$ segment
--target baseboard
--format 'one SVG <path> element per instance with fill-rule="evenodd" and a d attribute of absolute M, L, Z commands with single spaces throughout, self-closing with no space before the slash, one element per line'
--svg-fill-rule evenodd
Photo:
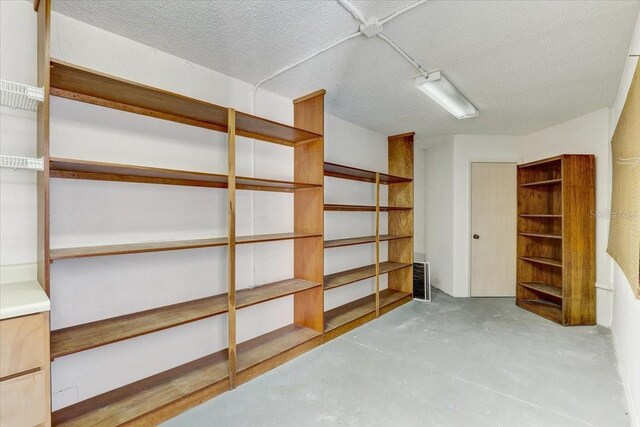
<path fill-rule="evenodd" d="M 613 328 L 611 330 L 618 371 L 622 381 L 630 419 L 632 427 L 640 427 L 640 414 L 638 411 L 640 408 L 636 408 L 632 393 L 631 392 L 631 386 L 625 365 L 618 355 L 620 354 L 620 350 L 617 344 Z"/>
<path fill-rule="evenodd" d="M 7 265 L 0 266 L 0 284 L 37 280 L 37 263 L 31 263 L 27 264 Z"/>

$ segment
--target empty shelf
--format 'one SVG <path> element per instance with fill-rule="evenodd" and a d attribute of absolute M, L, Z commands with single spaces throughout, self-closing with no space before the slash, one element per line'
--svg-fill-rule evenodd
<path fill-rule="evenodd" d="M 190 249 L 223 246 L 228 245 L 228 240 L 226 237 L 218 238 L 183 240 L 176 240 L 122 244 L 78 247 L 50 249 L 50 260 L 56 260 L 100 256 L 116 255 L 164 251 Z"/>
<path fill-rule="evenodd" d="M 558 239 L 562 239 L 562 235 L 560 234 L 544 233 L 522 232 L 517 233 L 522 236 L 531 237 L 545 238 Z"/>
<path fill-rule="evenodd" d="M 545 180 L 529 183 L 520 184 L 520 187 L 542 186 L 559 184 L 562 183 L 562 179 L 548 179 L 550 180 Z"/>
<path fill-rule="evenodd" d="M 325 162 L 324 165 L 324 175 L 332 177 L 368 182 L 375 183 L 376 181 L 376 172 L 333 163 Z M 389 184 L 411 182 L 413 179 L 384 174 L 380 173 L 380 184 Z"/>
<path fill-rule="evenodd" d="M 342 211 L 355 212 L 359 211 L 364 212 L 376 212 L 376 206 L 364 205 L 355 205 L 333 204 L 324 204 L 324 211 Z M 380 212 L 398 211 L 407 210 L 411 210 L 411 207 L 400 207 L 380 206 Z"/>
<path fill-rule="evenodd" d="M 562 322 L 562 306 L 551 302 L 546 300 L 518 300 L 517 305 L 530 311 L 554 321 L 558 322 Z"/>
<path fill-rule="evenodd" d="M 134 420 L 145 425 L 144 416 L 154 416 L 145 424 L 155 424 L 167 418 L 162 415 L 163 409 L 173 403 L 178 403 L 188 408 L 228 390 L 228 376 L 227 349 L 177 367 L 53 412 L 52 417 L 52 424 L 58 426 L 69 426 L 122 425 Z"/>
<path fill-rule="evenodd" d="M 347 238 L 343 239 L 329 240 L 324 242 L 324 248 L 332 248 L 346 246 L 357 245 L 362 244 L 375 243 L 376 239 L 376 236 L 364 236 L 362 237 Z M 413 237 L 411 236 L 382 235 L 380 235 L 380 241 L 388 241 L 392 240 Z"/>
<path fill-rule="evenodd" d="M 236 300 L 237 308 L 244 308 L 252 305 L 282 297 L 300 292 L 320 286 L 321 284 L 305 280 L 293 278 L 259 286 L 254 288 L 239 290 L 236 294 Z"/>
<path fill-rule="evenodd" d="M 226 132 L 228 127 L 227 108 L 119 78 L 51 58 L 51 94 L 57 96 L 101 106 L 195 126 Z M 237 111 L 236 116 L 236 135 L 259 139 L 290 146 L 311 141 L 321 137 L 321 135 Z"/>
<path fill-rule="evenodd" d="M 50 260 L 56 260 L 100 256 L 117 255 L 164 251 L 190 249 L 223 246 L 225 246 L 229 243 L 226 237 L 219 238 L 184 240 L 176 240 L 108 245 L 64 248 L 50 249 Z M 280 233 L 276 234 L 241 236 L 236 237 L 236 244 L 244 244 L 286 240 L 322 236 L 318 234 L 298 233 Z"/>
<path fill-rule="evenodd" d="M 227 311 L 227 294 L 219 295 L 176 304 L 89 323 L 57 330 L 51 331 L 51 357 L 55 358 L 124 340 L 192 322 L 214 316 Z"/>
<path fill-rule="evenodd" d="M 295 324 L 292 324 L 287 326 L 238 344 L 237 349 L 237 371 L 240 373 L 265 362 L 281 354 L 307 342 L 315 338 L 321 337 L 321 333 L 315 331 Z"/>
<path fill-rule="evenodd" d="M 223 188 L 228 188 L 228 175 L 166 169 L 142 166 L 107 163 L 72 159 L 50 158 L 50 176 L 56 178 L 98 180 L 158 184 Z M 297 189 L 319 187 L 318 185 L 247 177 L 236 177 L 236 188 L 243 190 L 249 190 L 291 192 Z"/>
<path fill-rule="evenodd" d="M 545 257 L 527 256 L 523 256 L 519 258 L 525 261 L 557 267 L 562 267 L 562 260 L 553 258 Z"/>
<path fill-rule="evenodd" d="M 562 298 L 562 288 L 560 287 L 542 283 L 520 283 L 520 285 L 524 287 L 541 293 L 559 298 Z"/>
<path fill-rule="evenodd" d="M 375 264 L 365 266 L 352 269 L 331 274 L 324 277 L 324 289 L 327 290 L 339 287 L 373 277 L 375 276 Z M 410 266 L 411 264 L 387 261 L 380 263 L 380 274 L 384 274 L 396 270 Z"/>
<path fill-rule="evenodd" d="M 348 327 L 347 325 L 354 323 L 363 322 L 363 317 L 370 317 L 371 313 L 375 313 L 376 308 L 375 303 L 375 293 L 330 310 L 324 313 L 325 325 L 325 333 L 343 327 Z M 411 299 L 411 293 L 402 292 L 390 289 L 385 289 L 380 292 L 380 307 L 381 309 L 407 298 Z"/>
<path fill-rule="evenodd" d="M 258 243 L 278 241 L 287 240 L 292 240 L 304 238 L 315 237 L 321 237 L 321 234 L 307 233 L 279 233 L 275 234 L 256 235 L 244 236 L 240 236 L 236 237 L 236 244 L 241 244 Z"/>

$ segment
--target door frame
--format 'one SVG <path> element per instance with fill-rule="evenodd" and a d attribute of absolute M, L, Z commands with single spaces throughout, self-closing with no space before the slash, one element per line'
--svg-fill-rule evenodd
<path fill-rule="evenodd" d="M 467 166 L 468 182 L 468 212 L 469 212 L 467 225 L 468 229 L 468 276 L 468 294 L 469 298 L 506 298 L 504 297 L 473 297 L 472 294 L 472 244 L 471 240 L 472 222 L 472 196 L 473 192 L 472 179 L 472 172 L 471 168 L 473 163 L 491 163 L 514 164 L 516 167 L 523 162 L 521 158 L 516 159 L 512 158 L 495 158 L 497 159 L 489 158 L 470 158 Z M 517 252 L 514 261 L 517 266 Z M 515 238 L 517 239 L 517 228 Z M 517 189 L 517 180 L 516 182 L 516 191 Z M 514 289 L 516 285 L 514 282 Z"/>

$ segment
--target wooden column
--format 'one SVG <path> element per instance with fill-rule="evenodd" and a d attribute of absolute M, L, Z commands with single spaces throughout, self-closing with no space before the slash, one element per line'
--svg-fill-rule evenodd
<path fill-rule="evenodd" d="M 388 150 L 389 174 L 401 177 L 413 179 L 414 171 L 414 150 L 413 143 L 415 132 L 397 135 L 388 137 Z M 392 211 L 388 213 L 388 232 L 392 235 L 402 235 L 413 236 L 414 218 L 413 209 L 408 210 Z M 414 200 L 413 193 L 413 181 L 389 184 L 389 207 L 413 207 Z M 413 237 L 390 241 L 388 248 L 388 257 L 390 261 L 408 263 L 413 264 Z M 413 267 L 408 267 L 388 273 L 388 285 L 390 289 L 412 293 L 413 289 L 412 283 Z"/>
<path fill-rule="evenodd" d="M 229 107 L 228 112 L 228 344 L 228 354 L 229 382 L 230 388 L 235 388 L 236 384 L 236 362 L 237 358 L 236 351 L 236 286 L 235 280 L 236 264 L 235 242 L 236 236 L 236 185 L 235 172 L 236 168 L 235 155 L 236 151 L 235 146 L 235 110 Z"/>
<path fill-rule="evenodd" d="M 308 189 L 297 189 L 294 194 L 294 232 L 320 234 L 317 237 L 294 240 L 294 274 L 296 278 L 308 280 L 322 284 L 324 275 L 323 229 L 324 223 L 324 192 L 323 187 Z M 322 137 L 294 147 L 294 181 L 313 184 L 324 185 L 324 141 Z M 307 327 L 321 333 L 323 332 L 324 292 L 322 286 L 317 287 L 294 295 L 294 323 Z M 294 100 L 294 127 L 324 135 L 324 90 L 320 90 L 304 97 Z"/>
<path fill-rule="evenodd" d="M 37 274 L 38 280 L 46 293 L 50 295 L 50 257 L 49 252 L 50 248 L 49 191 L 49 138 L 50 130 L 49 126 L 50 108 L 50 38 L 51 16 L 51 0 L 42 0 L 34 3 L 34 7 L 37 13 L 37 86 L 44 88 L 44 101 L 37 106 L 37 157 L 44 157 L 44 171 L 37 174 Z"/>
<path fill-rule="evenodd" d="M 375 250 L 375 292 L 376 314 L 376 319 L 380 314 L 380 284 L 379 286 L 380 278 L 380 173 L 376 171 L 376 199 L 375 222 L 375 231 L 376 235 Z"/>

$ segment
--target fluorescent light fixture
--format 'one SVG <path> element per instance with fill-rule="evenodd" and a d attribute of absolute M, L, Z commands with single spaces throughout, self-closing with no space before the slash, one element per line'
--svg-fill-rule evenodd
<path fill-rule="evenodd" d="M 417 87 L 458 119 L 464 119 L 478 116 L 478 111 L 439 71 L 430 73 L 426 76 L 419 77 L 414 81 Z"/>

